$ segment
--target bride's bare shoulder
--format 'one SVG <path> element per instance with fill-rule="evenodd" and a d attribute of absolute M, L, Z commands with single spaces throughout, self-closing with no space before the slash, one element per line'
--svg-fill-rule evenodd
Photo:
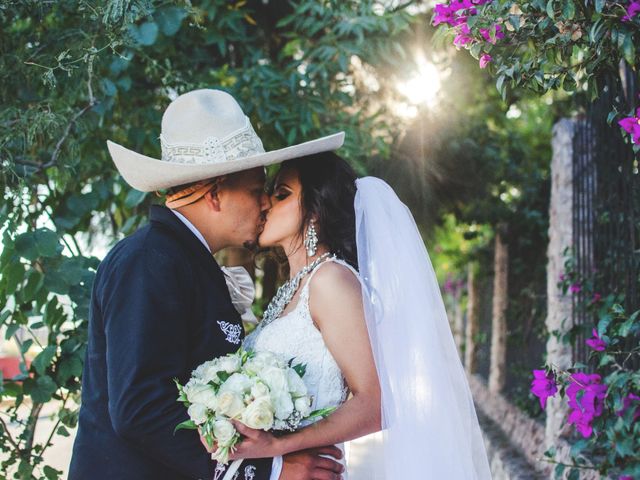
<path fill-rule="evenodd" d="M 327 294 L 335 294 L 340 292 L 353 294 L 360 292 L 360 283 L 354 272 L 346 266 L 336 262 L 330 261 L 320 267 L 315 273 L 310 283 L 310 287 L 313 293 L 312 294 L 323 296 Z"/>

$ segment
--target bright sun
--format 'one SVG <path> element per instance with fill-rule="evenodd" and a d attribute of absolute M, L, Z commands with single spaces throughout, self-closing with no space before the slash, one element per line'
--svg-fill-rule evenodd
<path fill-rule="evenodd" d="M 416 60 L 417 70 L 411 78 L 404 82 L 400 82 L 397 86 L 398 91 L 404 95 L 407 99 L 407 103 L 399 112 L 402 116 L 413 117 L 417 114 L 417 107 L 422 104 L 432 108 L 437 102 L 437 96 L 441 86 L 441 78 L 440 73 L 434 64 L 430 63 L 421 55 L 417 55 Z"/>

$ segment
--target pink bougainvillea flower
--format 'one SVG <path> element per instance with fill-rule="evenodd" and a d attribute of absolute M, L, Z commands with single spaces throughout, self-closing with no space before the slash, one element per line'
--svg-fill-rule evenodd
<path fill-rule="evenodd" d="M 570 383 L 566 390 L 566 394 L 570 411 L 568 419 L 568 424 L 574 424 L 579 433 L 585 438 L 590 437 L 593 431 L 592 423 L 595 418 L 603 414 L 604 406 L 604 402 L 607 392 L 607 385 L 601 384 L 601 376 L 597 374 L 588 374 L 580 372 L 571 374 Z"/>
<path fill-rule="evenodd" d="M 592 338 L 586 340 L 585 343 L 595 351 L 604 351 L 607 345 L 607 343 L 599 337 L 597 330 L 594 327 L 592 330 Z"/>
<path fill-rule="evenodd" d="M 579 293 L 582 289 L 581 285 L 579 283 L 575 283 L 570 286 L 570 292 L 573 293 Z"/>
<path fill-rule="evenodd" d="M 629 408 L 633 405 L 635 405 L 635 411 L 633 417 L 634 422 L 640 419 L 640 396 L 636 395 L 632 393 L 628 393 L 623 400 L 623 406 L 620 410 L 616 411 L 616 416 L 623 416 L 627 410 Z"/>
<path fill-rule="evenodd" d="M 634 17 L 640 13 L 640 0 L 631 0 L 631 2 L 630 3 L 626 9 L 626 14 L 621 20 L 625 22 L 627 22 L 631 21 Z"/>
<path fill-rule="evenodd" d="M 461 1 L 454 1 L 448 4 L 440 3 L 434 7 L 434 14 L 433 25 L 436 26 L 445 23 L 453 27 L 466 23 L 467 16 L 466 13 L 468 9 L 470 14 L 475 14 L 476 12 L 469 0 L 465 0 Z"/>
<path fill-rule="evenodd" d="M 489 63 L 490 63 L 492 59 L 491 55 L 487 54 L 483 54 L 480 58 L 479 61 L 479 65 L 481 69 L 482 69 L 486 68 Z"/>
<path fill-rule="evenodd" d="M 622 129 L 631 134 L 633 143 L 640 144 L 640 108 L 638 108 L 635 117 L 628 117 L 621 120 L 618 123 Z"/>
<path fill-rule="evenodd" d="M 434 9 L 435 15 L 433 21 L 433 25 L 436 26 L 443 23 L 446 23 L 453 26 L 455 14 L 447 4 L 436 4 Z"/>
<path fill-rule="evenodd" d="M 469 9 L 473 7 L 473 3 L 469 0 L 453 0 L 449 3 L 449 7 L 452 11 L 457 12 Z"/>
<path fill-rule="evenodd" d="M 456 289 L 455 286 L 454 281 L 449 277 L 448 277 L 443 286 L 443 290 L 447 293 L 454 293 Z"/>
<path fill-rule="evenodd" d="M 454 39 L 454 45 L 459 48 L 464 47 L 474 42 L 474 40 L 470 33 L 470 28 L 466 23 L 458 26 L 457 29 L 458 33 Z"/>
<path fill-rule="evenodd" d="M 569 412 L 568 421 L 569 424 L 573 424 L 580 434 L 585 438 L 590 437 L 593 432 L 593 428 L 589 417 L 579 410 L 573 410 Z"/>
<path fill-rule="evenodd" d="M 491 38 L 490 29 L 482 29 L 482 28 L 479 30 L 482 36 L 486 41 L 491 43 L 494 44 L 505 36 L 502 30 L 501 26 L 496 24 L 495 26 L 494 24 L 495 34 L 494 39 Z"/>
<path fill-rule="evenodd" d="M 539 398 L 540 404 L 543 410 L 546 406 L 547 398 L 552 397 L 557 393 L 557 386 L 555 382 L 555 377 L 552 371 L 547 373 L 545 370 L 533 370 L 534 379 L 531 384 L 531 393 Z"/>

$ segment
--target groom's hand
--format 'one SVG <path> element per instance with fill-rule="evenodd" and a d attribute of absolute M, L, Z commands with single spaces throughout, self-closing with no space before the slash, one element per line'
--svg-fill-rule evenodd
<path fill-rule="evenodd" d="M 316 448 L 288 454 L 283 456 L 283 467 L 279 480 L 342 480 L 341 474 L 344 470 L 344 466 L 332 459 L 321 456 L 319 455 L 328 455 L 337 459 L 341 459 L 343 455 L 341 450 L 333 446 Z"/>

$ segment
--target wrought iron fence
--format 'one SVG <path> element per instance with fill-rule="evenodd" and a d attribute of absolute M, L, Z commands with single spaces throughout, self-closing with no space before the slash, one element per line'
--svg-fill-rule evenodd
<path fill-rule="evenodd" d="M 593 282 L 594 290 L 604 295 L 611 293 L 623 295 L 626 311 L 634 311 L 640 308 L 639 282 L 640 268 L 640 176 L 638 172 L 638 158 L 624 138 L 618 125 L 608 123 L 607 118 L 613 108 L 624 113 L 637 106 L 639 89 L 637 74 L 624 64 L 619 75 L 611 75 L 602 79 L 602 94 L 597 100 L 586 107 L 584 116 L 579 120 L 574 140 L 573 169 L 573 252 L 576 270 L 580 278 Z M 595 318 L 585 310 L 575 307 L 591 300 L 585 297 L 590 294 L 587 289 L 574 293 L 573 324 L 590 326 L 595 324 Z M 582 333 L 574 343 L 573 360 L 584 362 L 588 357 Z"/>

